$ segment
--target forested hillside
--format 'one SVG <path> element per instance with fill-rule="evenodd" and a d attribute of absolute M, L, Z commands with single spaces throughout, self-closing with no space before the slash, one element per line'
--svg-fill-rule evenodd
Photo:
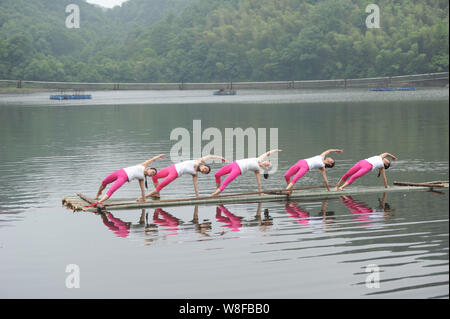
<path fill-rule="evenodd" d="M 64 1 L 48 0 L 0 0 L 0 79 L 12 79 L 64 81 L 119 82 L 182 82 L 295 80 L 369 77 L 447 71 L 449 67 L 449 4 L 447 0 L 381 0 L 376 2 L 380 9 L 380 29 L 366 28 L 366 6 L 374 1 L 349 0 L 130 0 L 121 7 L 105 10 L 77 0 Z M 80 6 L 80 29 L 67 29 L 65 7 L 72 2 Z"/>

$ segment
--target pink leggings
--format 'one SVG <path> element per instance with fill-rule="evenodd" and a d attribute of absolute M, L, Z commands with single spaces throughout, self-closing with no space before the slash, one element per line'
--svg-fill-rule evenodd
<path fill-rule="evenodd" d="M 219 189 L 222 191 L 228 186 L 228 184 L 241 174 L 241 171 L 239 165 L 235 162 L 233 162 L 225 166 L 220 169 L 215 173 L 215 177 L 216 183 L 220 185 Z M 222 184 L 220 186 L 221 180 L 221 176 L 225 175 L 229 174 Z"/>
<path fill-rule="evenodd" d="M 103 221 L 103 223 L 119 237 L 123 237 L 124 238 L 128 236 L 129 234 L 129 230 L 130 226 L 125 222 L 124 222 L 118 218 L 115 218 L 112 214 L 108 212 L 106 216 L 102 217 Z"/>
<path fill-rule="evenodd" d="M 308 164 L 306 160 L 300 160 L 295 164 L 285 173 L 284 177 L 287 183 L 290 183 L 295 184 L 300 178 L 304 176 L 309 169 L 309 168 Z M 294 175 L 295 175 L 293 179 L 290 182 L 290 178 Z"/>
<path fill-rule="evenodd" d="M 178 173 L 177 172 L 174 163 L 170 166 L 165 168 L 158 171 L 156 175 L 152 176 L 152 179 L 154 183 L 158 183 L 158 179 L 164 178 L 164 180 L 156 186 L 156 191 L 159 192 L 166 186 L 173 181 L 178 177 Z"/>
<path fill-rule="evenodd" d="M 348 198 L 342 198 L 342 202 L 360 219 L 366 220 L 370 219 L 370 216 L 372 212 L 372 209 L 367 206 L 366 204 L 355 201 L 350 197 L 346 197 Z"/>
<path fill-rule="evenodd" d="M 111 197 L 114 192 L 118 189 L 126 182 L 128 182 L 128 177 L 124 169 L 119 169 L 109 175 L 102 181 L 102 185 L 105 187 L 109 184 L 113 182 L 115 183 L 108 189 L 107 193 L 106 193 L 108 197 Z"/>
<path fill-rule="evenodd" d="M 365 160 L 361 160 L 352 167 L 342 178 L 343 181 L 349 180 L 346 182 L 350 185 L 351 184 L 357 179 L 363 176 L 372 170 L 372 164 Z"/>
<path fill-rule="evenodd" d="M 307 225 L 309 220 L 309 213 L 301 209 L 301 208 L 294 204 L 286 203 L 285 208 L 286 212 L 297 221 L 299 225 Z"/>
<path fill-rule="evenodd" d="M 233 231 L 239 231 L 239 228 L 242 226 L 240 217 L 233 214 L 225 207 L 221 205 L 216 208 L 216 219 L 220 222 L 222 222 L 226 224 L 224 226 L 229 228 Z M 223 213 L 223 214 L 228 217 L 225 217 L 221 215 Z"/>

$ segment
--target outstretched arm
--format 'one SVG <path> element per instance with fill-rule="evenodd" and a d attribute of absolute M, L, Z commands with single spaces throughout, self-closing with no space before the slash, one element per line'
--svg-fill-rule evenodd
<path fill-rule="evenodd" d="M 385 170 L 384 168 L 380 168 L 380 172 L 383 179 L 384 184 L 385 188 L 389 188 L 386 175 Z"/>
<path fill-rule="evenodd" d="M 326 174 L 326 171 L 324 167 L 323 167 L 319 169 L 321 170 L 321 172 L 325 185 L 328 190 L 329 192 L 330 190 L 330 189 Z"/>
<path fill-rule="evenodd" d="M 196 175 L 192 175 L 193 179 L 194 188 L 196 196 L 197 197 L 199 197 L 198 184 L 198 176 Z"/>
<path fill-rule="evenodd" d="M 258 157 L 258 161 L 262 161 L 267 157 L 271 155 L 273 153 L 278 152 L 282 152 L 282 150 L 278 149 L 273 149 L 275 150 L 271 150 L 263 154 Z"/>
<path fill-rule="evenodd" d="M 390 157 L 394 160 L 398 160 L 398 158 L 393 155 L 389 153 L 384 153 L 380 154 L 381 159 L 382 158 L 386 157 Z"/>
<path fill-rule="evenodd" d="M 165 156 L 165 154 L 161 154 L 159 155 L 154 157 L 140 164 L 141 165 L 145 167 L 146 167 L 151 163 L 157 160 L 157 159 L 164 158 Z"/>
<path fill-rule="evenodd" d="M 198 163 L 202 163 L 206 161 L 206 160 L 213 159 L 219 159 L 223 162 L 229 162 L 226 159 L 221 156 L 213 155 L 209 155 L 205 156 L 197 160 Z"/>
<path fill-rule="evenodd" d="M 327 150 L 320 154 L 323 158 L 327 156 L 329 154 L 333 152 L 337 153 L 341 153 L 344 151 L 340 149 L 330 149 L 328 150 Z"/>
<path fill-rule="evenodd" d="M 258 192 L 261 192 L 262 191 L 261 182 L 260 174 L 259 170 L 257 171 L 255 171 L 255 173 L 257 181 L 258 188 Z"/>
<path fill-rule="evenodd" d="M 141 191 L 141 197 L 137 199 L 139 200 L 138 201 L 146 202 L 145 201 L 145 191 L 144 180 L 138 180 Z"/>

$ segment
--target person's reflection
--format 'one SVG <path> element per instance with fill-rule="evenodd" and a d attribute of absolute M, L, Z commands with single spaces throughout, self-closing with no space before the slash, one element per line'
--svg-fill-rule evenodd
<path fill-rule="evenodd" d="M 285 209 L 288 215 L 289 215 L 296 221 L 298 225 L 303 226 L 319 226 L 322 228 L 327 228 L 328 224 L 331 224 L 334 220 L 334 211 L 327 211 L 328 200 L 322 200 L 321 210 L 317 216 L 313 216 L 307 211 L 305 209 L 298 206 L 298 203 L 292 201 L 286 202 Z"/>
<path fill-rule="evenodd" d="M 148 222 L 148 213 L 146 209 L 142 209 L 138 224 L 134 225 L 131 225 L 136 228 L 140 228 L 143 227 L 144 229 L 145 239 L 146 245 L 153 243 L 158 236 L 158 227 L 157 225 L 152 223 L 150 225 Z"/>
<path fill-rule="evenodd" d="M 142 209 L 141 212 L 140 219 L 139 217 L 138 225 L 143 226 L 145 227 L 147 219 L 148 219 L 148 214 L 147 214 L 145 209 Z"/>
<path fill-rule="evenodd" d="M 201 223 L 199 222 L 198 213 L 198 206 L 197 204 L 194 208 L 194 212 L 192 221 L 191 221 L 194 226 L 196 232 L 202 236 L 207 237 L 209 237 L 209 234 L 206 232 L 212 229 L 211 222 L 207 220 L 203 220 Z"/>
<path fill-rule="evenodd" d="M 270 228 L 273 224 L 273 221 L 270 215 L 269 214 L 269 210 L 267 209 L 264 210 L 264 216 L 262 219 L 261 212 L 262 208 L 262 204 L 260 201 L 258 204 L 257 212 L 255 216 L 255 220 L 258 222 L 259 230 L 262 232 L 264 232 L 270 229 Z"/>
<path fill-rule="evenodd" d="M 370 214 L 373 210 L 365 203 L 356 201 L 350 196 L 341 196 L 342 203 L 359 219 L 362 220 L 369 220 L 370 218 Z"/>
<path fill-rule="evenodd" d="M 328 200 L 325 200 L 322 202 L 321 211 L 318 215 L 318 216 L 321 221 L 322 227 L 325 231 L 328 227 L 328 226 L 335 222 L 335 215 L 334 211 L 327 211 Z M 310 220 L 311 222 L 311 217 Z"/>
<path fill-rule="evenodd" d="M 146 241 L 152 241 L 156 240 L 159 236 L 159 226 L 170 227 L 164 230 L 174 230 L 173 234 L 177 234 L 180 226 L 183 222 L 168 212 L 160 208 L 156 208 L 153 217 L 153 222 L 155 223 L 149 224 L 148 221 L 148 214 L 143 209 L 140 217 L 139 224 L 145 224 L 145 231 L 146 235 L 151 235 L 151 239 Z M 193 229 L 197 233 L 205 237 L 210 236 L 206 233 L 212 228 L 211 223 L 207 220 L 199 221 L 198 212 L 199 208 L 197 204 L 194 208 L 193 217 L 191 223 L 184 224 L 183 229 L 183 233 L 186 234 L 189 232 L 189 229 Z"/>
<path fill-rule="evenodd" d="M 223 223 L 223 227 L 227 227 L 231 229 L 231 231 L 239 231 L 239 230 L 242 225 L 241 220 L 242 218 L 231 213 L 224 205 L 221 205 L 216 207 L 216 217 L 217 221 Z"/>
<path fill-rule="evenodd" d="M 389 217 L 393 211 L 390 206 L 386 201 L 387 194 L 383 193 L 382 199 L 378 199 L 379 201 L 379 206 L 375 208 L 372 208 L 367 204 L 363 202 L 354 200 L 351 196 L 340 196 L 343 204 L 359 219 L 363 221 L 372 220 L 378 218 L 385 218 Z"/>
<path fill-rule="evenodd" d="M 374 213 L 377 213 L 383 215 L 383 217 L 388 218 L 395 215 L 396 208 L 391 208 L 391 207 L 386 201 L 387 197 L 387 193 L 385 192 L 384 191 L 383 196 L 381 199 L 379 197 L 378 200 L 379 204 L 377 208 L 374 209 Z"/>
<path fill-rule="evenodd" d="M 110 212 L 107 212 L 100 214 L 103 222 L 106 226 L 118 236 L 123 238 L 128 237 L 130 231 L 129 231 L 131 223 L 129 222 L 125 222 L 118 218 L 114 217 L 112 213 Z"/>
<path fill-rule="evenodd" d="M 292 217 L 300 226 L 307 226 L 309 221 L 309 212 L 298 206 L 295 202 L 291 201 L 288 201 L 285 206 L 286 213 Z"/>
<path fill-rule="evenodd" d="M 264 210 L 264 214 L 262 216 L 262 207 L 263 203 L 259 202 L 257 208 L 256 214 L 257 215 L 253 216 L 253 219 L 247 220 L 243 220 L 241 221 L 242 225 L 242 227 L 250 228 L 257 227 L 259 231 L 264 232 L 270 230 L 270 228 L 273 224 L 273 222 L 272 218 L 269 214 L 269 210 L 267 208 Z"/>
<path fill-rule="evenodd" d="M 153 216 L 153 222 L 158 225 L 161 226 L 168 227 L 164 229 L 167 230 L 172 231 L 172 234 L 177 234 L 179 229 L 178 228 L 181 222 L 180 219 L 176 218 L 176 217 L 160 208 L 156 208 L 154 213 Z"/>

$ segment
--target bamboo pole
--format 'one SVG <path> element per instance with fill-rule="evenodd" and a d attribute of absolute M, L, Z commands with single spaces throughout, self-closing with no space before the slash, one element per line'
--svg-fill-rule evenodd
<path fill-rule="evenodd" d="M 91 199 L 80 193 L 77 193 L 78 196 L 83 200 L 90 204 L 92 204 L 96 202 L 92 199 Z"/>
<path fill-rule="evenodd" d="M 267 190 L 259 192 L 254 192 L 240 193 L 221 195 L 214 197 L 207 196 L 192 198 L 171 199 L 167 200 L 155 200 L 150 202 L 155 202 L 164 204 L 165 203 L 172 203 L 190 201 L 198 201 L 214 199 L 221 200 L 219 199 L 241 196 L 259 195 L 263 194 L 270 195 L 288 195 L 287 191 L 283 190 Z M 142 204 L 146 202 L 133 201 L 133 202 L 128 201 L 124 202 L 114 202 L 108 203 L 107 201 L 103 203 L 103 207 L 114 206 L 119 206 L 135 204 L 140 203 Z M 311 186 L 309 187 L 296 188 L 292 190 L 294 191 L 307 190 L 321 188 L 325 188 L 325 186 Z M 78 196 L 90 204 L 93 204 L 95 201 L 92 200 L 80 193 L 77 193 Z"/>
<path fill-rule="evenodd" d="M 394 185 L 403 186 L 411 186 L 428 187 L 445 187 L 447 186 L 443 183 L 420 183 L 408 182 L 404 182 L 394 181 Z"/>

